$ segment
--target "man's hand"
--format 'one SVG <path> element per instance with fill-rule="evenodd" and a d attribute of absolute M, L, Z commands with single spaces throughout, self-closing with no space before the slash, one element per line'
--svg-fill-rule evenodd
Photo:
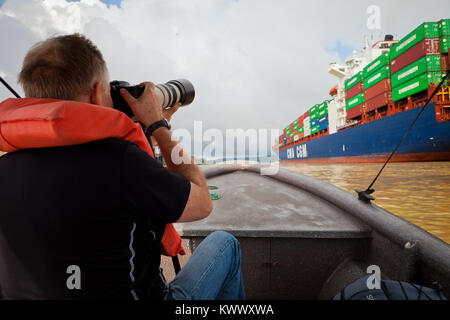
<path fill-rule="evenodd" d="M 169 121 L 169 123 L 174 113 L 178 110 L 181 105 L 181 103 L 177 103 L 172 107 L 170 109 L 164 110 L 162 112 L 163 117 Z"/>
<path fill-rule="evenodd" d="M 155 86 L 152 82 L 144 82 L 139 85 L 145 86 L 144 92 L 142 94 L 137 100 L 125 89 L 120 90 L 122 96 L 133 112 L 137 120 L 144 124 L 147 127 L 163 118 L 163 112 L 161 106 L 161 102 L 159 96 L 154 92 Z"/>

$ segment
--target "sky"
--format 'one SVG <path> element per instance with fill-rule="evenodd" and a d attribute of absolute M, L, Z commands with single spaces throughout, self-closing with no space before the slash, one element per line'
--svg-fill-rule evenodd
<path fill-rule="evenodd" d="M 196 87 L 195 103 L 180 110 L 174 117 L 172 124 L 174 128 L 184 128 L 192 133 L 195 121 L 202 121 L 203 130 L 215 128 L 224 132 L 229 128 L 256 129 L 281 129 L 312 106 L 329 98 L 328 93 L 337 81 L 328 73 L 329 62 L 341 62 L 363 48 L 365 35 L 379 39 L 388 33 L 400 38 L 423 22 L 441 20 L 444 13 L 450 13 L 450 0 L 398 0 L 394 1 L 358 0 L 311 1 L 239 0 L 84 0 L 77 1 L 56 0 L 0 0 L 0 73 L 18 92 L 23 93 L 16 83 L 26 51 L 35 43 L 51 36 L 79 32 L 90 38 L 102 50 L 112 79 L 123 80 L 136 84 L 145 81 L 160 83 L 179 78 L 189 79 Z M 366 8 L 374 4 L 380 8 L 380 29 L 368 29 L 366 22 L 369 16 Z M 0 86 L 0 101 L 11 96 L 7 90 Z"/>

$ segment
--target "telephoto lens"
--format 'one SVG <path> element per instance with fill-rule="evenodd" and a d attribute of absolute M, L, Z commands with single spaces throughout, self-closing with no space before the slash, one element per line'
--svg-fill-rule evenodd
<path fill-rule="evenodd" d="M 195 97 L 195 90 L 191 82 L 185 79 L 180 79 L 176 80 L 172 80 L 164 84 L 160 84 L 156 85 L 154 91 L 160 98 L 162 109 L 169 109 L 179 102 L 184 106 L 191 104 Z M 131 86 L 128 82 L 115 80 L 115 81 L 110 82 L 111 94 L 114 108 L 124 113 L 130 117 L 134 116 L 133 112 L 125 101 L 120 93 L 120 89 L 123 88 L 127 90 L 133 97 L 137 98 L 141 96 L 145 87 L 140 85 Z"/>

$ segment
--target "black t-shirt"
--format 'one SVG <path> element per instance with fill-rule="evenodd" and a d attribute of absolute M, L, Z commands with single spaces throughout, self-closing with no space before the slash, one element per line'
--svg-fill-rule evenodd
<path fill-rule="evenodd" d="M 141 299 L 162 297 L 164 288 L 160 273 L 160 242 L 166 224 L 178 220 L 184 209 L 190 193 L 190 181 L 164 167 L 133 143 L 118 139 L 106 139 L 81 145 L 20 150 L 0 157 L 0 296 L 5 299 Z"/>

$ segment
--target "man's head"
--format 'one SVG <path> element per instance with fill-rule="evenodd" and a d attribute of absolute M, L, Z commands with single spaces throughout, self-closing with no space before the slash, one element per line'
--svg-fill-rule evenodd
<path fill-rule="evenodd" d="M 102 55 L 98 49 L 90 40 L 79 34 L 63 36 L 54 37 L 38 43 L 32 47 L 25 57 L 22 69 L 19 75 L 19 82 L 23 87 L 26 97 L 33 98 L 49 98 L 67 100 L 72 100 L 100 105 L 112 108 L 112 101 L 110 96 L 109 87 L 108 71 Z"/>

